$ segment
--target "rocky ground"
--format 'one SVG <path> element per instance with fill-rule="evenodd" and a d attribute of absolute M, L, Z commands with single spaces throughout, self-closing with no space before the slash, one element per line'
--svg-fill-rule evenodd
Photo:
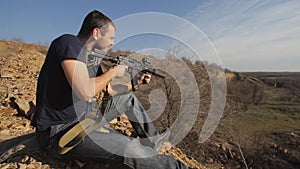
<path fill-rule="evenodd" d="M 0 108 L 0 143 L 1 161 L 0 168 L 18 168 L 31 169 L 66 168 L 124 168 L 124 166 L 101 163 L 77 161 L 60 161 L 57 159 L 50 157 L 45 157 L 37 151 L 34 143 L 32 134 L 35 129 L 30 124 L 30 119 L 35 109 L 35 94 L 37 78 L 41 67 L 43 63 L 47 49 L 46 47 L 16 42 L 0 41 L 0 99 L 1 103 Z M 206 168 L 194 159 L 186 155 L 179 149 L 174 147 L 173 147 L 169 150 L 161 152 L 161 153 L 170 155 L 179 160 L 194 168 Z M 124 117 L 123 120 L 110 124 L 121 132 L 131 135 L 130 128 L 130 124 Z M 9 149 L 14 144 L 19 146 Z M 15 143 L 22 142 L 19 144 Z"/>

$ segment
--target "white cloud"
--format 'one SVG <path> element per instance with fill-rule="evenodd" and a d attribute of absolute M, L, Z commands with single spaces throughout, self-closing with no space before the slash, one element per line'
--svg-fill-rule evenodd
<path fill-rule="evenodd" d="M 246 1 L 234 0 L 230 1 L 222 0 L 204 1 L 185 17 L 199 27 L 211 39 L 217 50 L 225 67 L 233 70 L 244 71 L 255 71 L 259 70 L 270 71 L 279 71 L 283 70 L 300 71 L 300 10 L 300 1 L 294 0 L 270 0 L 262 1 L 258 0 Z M 193 31 L 186 37 L 193 37 Z M 203 54 L 205 55 L 205 48 L 202 47 Z M 197 45 L 201 48 L 201 43 Z"/>

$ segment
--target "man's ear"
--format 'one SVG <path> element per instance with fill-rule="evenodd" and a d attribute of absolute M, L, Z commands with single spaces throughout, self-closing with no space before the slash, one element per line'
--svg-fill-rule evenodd
<path fill-rule="evenodd" d="M 99 28 L 94 28 L 92 32 L 92 37 L 96 40 L 101 36 L 102 36 Z"/>

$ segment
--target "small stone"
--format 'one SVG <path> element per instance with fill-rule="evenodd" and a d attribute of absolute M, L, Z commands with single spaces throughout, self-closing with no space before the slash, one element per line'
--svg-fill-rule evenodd
<path fill-rule="evenodd" d="M 23 163 L 18 163 L 18 168 L 21 169 L 26 169 L 27 167 L 27 165 Z"/>
<path fill-rule="evenodd" d="M 4 120 L 0 122 L 0 129 L 6 129 L 10 127 L 12 123 L 12 122 L 8 120 Z"/>
<path fill-rule="evenodd" d="M 10 164 L 0 164 L 1 169 L 6 169 L 10 168 Z"/>
<path fill-rule="evenodd" d="M 213 163 L 214 161 L 211 157 L 209 160 L 209 163 Z"/>
<path fill-rule="evenodd" d="M 9 135 L 10 134 L 10 130 L 6 129 L 0 131 L 0 135 Z"/>
<path fill-rule="evenodd" d="M 42 165 L 41 169 L 50 169 L 50 165 L 46 164 Z"/>
<path fill-rule="evenodd" d="M 26 169 L 35 169 L 35 165 L 34 164 L 31 164 L 27 165 Z"/>
<path fill-rule="evenodd" d="M 35 169 L 41 169 L 42 165 L 42 163 L 40 162 L 34 162 L 36 163 L 32 163 L 35 167 Z"/>

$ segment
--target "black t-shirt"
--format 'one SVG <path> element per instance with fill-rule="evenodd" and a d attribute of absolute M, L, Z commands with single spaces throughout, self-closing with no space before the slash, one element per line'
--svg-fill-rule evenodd
<path fill-rule="evenodd" d="M 70 122 L 76 119 L 78 114 L 82 113 L 86 107 L 86 102 L 77 97 L 67 80 L 63 70 L 61 64 L 63 60 L 70 59 L 77 60 L 86 64 L 88 60 L 81 52 L 83 45 L 77 36 L 71 35 L 66 34 L 59 37 L 52 42 L 49 48 L 46 58 L 39 75 L 38 80 L 36 98 L 36 111 L 31 124 L 39 130 L 45 130 L 51 126 Z M 89 69 L 88 67 L 90 77 L 99 76 L 102 72 L 101 67 L 97 64 L 90 64 Z"/>

